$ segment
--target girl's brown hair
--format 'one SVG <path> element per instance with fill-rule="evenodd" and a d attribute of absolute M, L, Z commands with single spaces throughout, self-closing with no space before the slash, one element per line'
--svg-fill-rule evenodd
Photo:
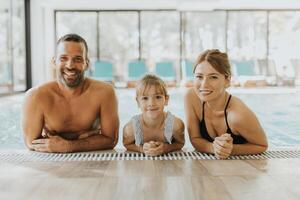
<path fill-rule="evenodd" d="M 150 86 L 155 86 L 156 90 L 160 93 L 164 95 L 166 97 L 168 96 L 167 89 L 166 90 L 166 85 L 162 79 L 155 75 L 151 74 L 147 74 L 141 78 L 137 83 L 136 90 L 136 97 L 138 97 L 140 95 L 144 95 L 146 91 L 147 90 L 148 90 Z"/>

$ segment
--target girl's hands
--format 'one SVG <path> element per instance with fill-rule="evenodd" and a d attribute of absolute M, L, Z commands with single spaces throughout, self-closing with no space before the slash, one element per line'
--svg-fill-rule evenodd
<path fill-rule="evenodd" d="M 164 144 L 163 142 L 153 141 L 149 141 L 151 142 L 144 143 L 143 148 L 144 153 L 148 156 L 156 156 L 160 155 L 164 153 Z"/>

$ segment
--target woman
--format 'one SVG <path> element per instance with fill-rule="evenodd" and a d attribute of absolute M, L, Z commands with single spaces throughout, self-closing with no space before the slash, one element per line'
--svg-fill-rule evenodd
<path fill-rule="evenodd" d="M 194 67 L 194 80 L 193 87 L 185 94 L 185 109 L 188 131 L 191 142 L 195 149 L 201 152 L 210 153 L 214 153 L 217 158 L 225 159 L 231 155 L 257 154 L 266 151 L 268 145 L 266 135 L 254 113 L 238 98 L 230 94 L 225 90 L 230 86 L 231 72 L 227 54 L 215 49 L 206 51 L 199 56 Z"/>

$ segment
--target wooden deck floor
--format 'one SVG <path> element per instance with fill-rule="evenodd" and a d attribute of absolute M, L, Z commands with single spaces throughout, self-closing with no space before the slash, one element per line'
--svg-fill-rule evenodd
<path fill-rule="evenodd" d="M 133 161 L 129 160 L 107 161 L 84 161 L 62 162 L 0 162 L 0 199 L 102 199 L 181 199 L 216 199 L 220 200 L 233 199 L 273 199 L 300 199 L 300 158 L 292 158 L 288 159 L 233 160 L 147 160 Z"/>

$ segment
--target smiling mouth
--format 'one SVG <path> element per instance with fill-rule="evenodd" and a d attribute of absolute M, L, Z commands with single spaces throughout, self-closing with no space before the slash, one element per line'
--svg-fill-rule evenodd
<path fill-rule="evenodd" d="M 147 111 L 158 111 L 160 109 L 156 108 L 151 108 L 153 109 L 147 109 Z"/>
<path fill-rule="evenodd" d="M 70 72 L 64 71 L 64 75 L 68 78 L 76 78 L 77 74 L 75 71 Z"/>
<path fill-rule="evenodd" d="M 199 90 L 199 93 L 202 95 L 208 95 L 212 93 L 212 91 L 208 90 Z"/>

